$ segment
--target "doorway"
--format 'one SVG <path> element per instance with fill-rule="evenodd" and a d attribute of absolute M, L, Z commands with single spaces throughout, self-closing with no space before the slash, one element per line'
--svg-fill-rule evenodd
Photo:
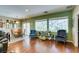
<path fill-rule="evenodd" d="M 23 24 L 23 29 L 24 35 L 29 35 L 30 33 L 30 23 L 28 22 Z"/>
<path fill-rule="evenodd" d="M 26 22 L 28 23 L 23 23 L 23 30 L 24 34 L 23 39 L 23 44 L 25 48 L 28 48 L 30 45 L 30 36 L 29 38 L 30 32 L 30 22 Z"/>

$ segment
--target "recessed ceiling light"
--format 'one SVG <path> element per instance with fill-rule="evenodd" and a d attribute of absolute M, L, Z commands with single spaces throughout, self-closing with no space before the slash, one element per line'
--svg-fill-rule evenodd
<path fill-rule="evenodd" d="M 48 11 L 44 11 L 44 13 L 48 13 Z"/>
<path fill-rule="evenodd" d="M 25 9 L 25 12 L 28 12 L 29 10 L 30 9 Z"/>

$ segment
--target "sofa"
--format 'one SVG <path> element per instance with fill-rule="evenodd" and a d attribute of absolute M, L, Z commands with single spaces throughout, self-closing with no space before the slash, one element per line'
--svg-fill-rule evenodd
<path fill-rule="evenodd" d="M 0 53 L 6 53 L 8 48 L 8 39 L 9 35 L 8 37 L 7 33 L 0 31 Z"/>

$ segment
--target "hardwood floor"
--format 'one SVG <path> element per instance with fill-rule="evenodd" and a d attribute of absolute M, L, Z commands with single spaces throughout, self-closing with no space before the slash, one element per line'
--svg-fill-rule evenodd
<path fill-rule="evenodd" d="M 29 47 L 25 48 L 27 47 L 24 47 L 28 45 L 23 41 L 24 40 L 10 44 L 8 48 L 8 53 L 77 53 L 79 49 L 75 47 L 74 46 L 72 43 L 68 42 L 65 43 L 65 46 L 63 42 L 57 42 L 57 43 L 53 40 L 47 40 L 43 41 L 39 39 L 31 39 L 29 43 Z M 25 45 L 24 46 L 24 44 L 25 44 Z"/>

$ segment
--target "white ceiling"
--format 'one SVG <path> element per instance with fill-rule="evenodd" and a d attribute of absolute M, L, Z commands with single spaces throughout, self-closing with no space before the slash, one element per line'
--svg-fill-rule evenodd
<path fill-rule="evenodd" d="M 67 10 L 67 8 L 65 8 L 69 5 L 0 5 L 0 15 L 3 16 L 11 17 L 16 18 L 27 17 L 31 16 L 35 16 L 45 14 L 44 11 L 48 11 L 48 13 L 62 11 Z M 26 9 L 30 10 L 27 12 L 24 10 Z"/>

